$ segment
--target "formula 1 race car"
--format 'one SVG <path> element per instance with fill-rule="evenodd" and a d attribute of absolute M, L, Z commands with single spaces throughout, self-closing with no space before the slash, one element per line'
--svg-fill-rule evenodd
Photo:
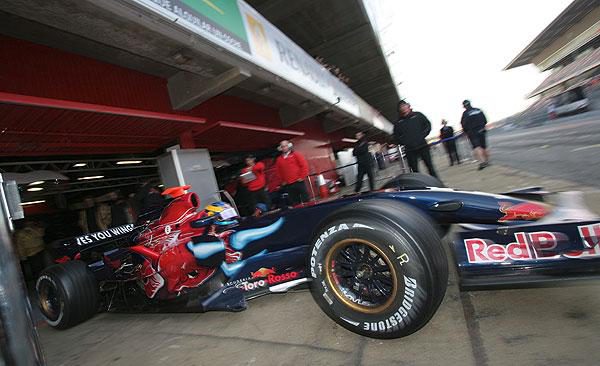
<path fill-rule="evenodd" d="M 596 277 L 600 268 L 600 220 L 586 209 L 572 206 L 573 195 L 569 195 L 567 206 L 552 207 L 543 203 L 546 192 L 536 189 L 513 191 L 502 195 L 447 189 L 433 177 L 412 173 L 399 176 L 377 191 L 276 210 L 241 219 L 232 205 L 219 202 L 198 211 L 200 203 L 195 193 L 186 193 L 186 186 L 166 190 L 173 198 L 157 219 L 137 226 L 128 225 L 78 237 L 63 243 L 59 248 L 58 264 L 45 269 L 36 284 L 41 310 L 48 324 L 56 328 L 66 328 L 84 321 L 99 311 L 134 311 L 199 312 L 215 310 L 238 311 L 247 308 L 246 300 L 270 293 L 282 292 L 308 282 L 315 301 L 330 318 L 351 331 L 373 338 L 398 338 L 414 333 L 429 321 L 443 300 L 448 281 L 448 259 L 441 239 L 453 224 L 461 225 L 450 251 L 456 264 L 462 289 L 514 288 L 559 283 Z"/>

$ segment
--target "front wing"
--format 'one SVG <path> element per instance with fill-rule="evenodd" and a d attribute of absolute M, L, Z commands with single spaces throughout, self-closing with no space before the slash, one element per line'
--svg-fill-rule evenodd
<path fill-rule="evenodd" d="M 461 290 L 473 290 L 551 286 L 565 284 L 592 279 L 600 279 L 600 221 L 572 221 L 562 223 L 539 225 L 523 225 L 480 230 L 468 230 L 460 232 L 454 243 L 454 253 L 460 278 Z"/>

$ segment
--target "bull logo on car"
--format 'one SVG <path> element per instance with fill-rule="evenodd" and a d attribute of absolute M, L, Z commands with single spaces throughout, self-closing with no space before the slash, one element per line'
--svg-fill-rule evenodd
<path fill-rule="evenodd" d="M 514 221 L 534 221 L 540 219 L 548 214 L 549 211 L 547 207 L 541 204 L 530 202 L 515 204 L 508 202 L 500 202 L 500 206 L 499 210 L 505 215 L 498 220 L 499 222 Z"/>

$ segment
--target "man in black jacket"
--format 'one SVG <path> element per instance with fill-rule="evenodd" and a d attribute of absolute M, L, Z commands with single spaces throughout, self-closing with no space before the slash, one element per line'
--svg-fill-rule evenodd
<path fill-rule="evenodd" d="M 419 112 L 414 112 L 408 102 L 401 100 L 398 105 L 400 119 L 394 123 L 394 136 L 398 144 L 405 146 L 408 163 L 413 172 L 418 172 L 418 162 L 419 158 L 423 160 L 431 176 L 438 177 L 434 169 L 430 153 L 430 149 L 425 139 L 431 131 L 431 124 L 425 115 Z"/>
<path fill-rule="evenodd" d="M 457 151 L 456 142 L 454 138 L 453 140 L 454 135 L 454 131 L 452 127 L 447 125 L 447 121 L 444 119 L 442 119 L 442 127 L 440 130 L 440 140 L 442 140 L 450 161 L 451 167 L 454 163 L 461 164 L 460 159 Z"/>
<path fill-rule="evenodd" d="M 480 161 L 479 170 L 483 169 L 489 165 L 489 155 L 487 150 L 486 135 L 486 128 L 487 120 L 484 114 L 480 109 L 472 107 L 469 100 L 464 100 L 463 103 L 465 110 L 462 115 L 461 122 L 463 129 L 470 141 L 476 158 Z"/>
<path fill-rule="evenodd" d="M 357 180 L 355 188 L 355 192 L 360 192 L 362 185 L 365 172 L 368 176 L 370 190 L 374 190 L 373 156 L 369 150 L 369 144 L 364 132 L 358 132 L 355 136 L 358 141 L 355 144 L 353 151 L 353 155 L 356 156 L 357 160 L 358 169 Z"/>

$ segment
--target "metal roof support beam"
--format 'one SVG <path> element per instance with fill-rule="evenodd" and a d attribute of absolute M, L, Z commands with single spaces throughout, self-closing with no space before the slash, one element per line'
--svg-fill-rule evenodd
<path fill-rule="evenodd" d="M 307 119 L 315 116 L 318 114 L 328 110 L 329 106 L 317 105 L 306 100 L 301 108 L 290 106 L 285 106 L 279 109 L 279 115 L 283 126 L 288 127 Z"/>
<path fill-rule="evenodd" d="M 181 71 L 168 79 L 168 89 L 171 102 L 173 109 L 187 111 L 197 106 L 203 102 L 228 90 L 251 76 L 250 72 L 236 67 L 226 71 L 219 75 L 211 79 L 207 80 L 189 72 Z"/>
<path fill-rule="evenodd" d="M 32 143 L 2 142 L 0 145 L 0 150 L 5 150 L 3 149 L 14 151 L 20 154 L 21 150 L 25 153 L 30 147 L 41 148 L 63 148 L 66 146 L 76 148 L 92 148 L 96 147 L 101 148 L 152 148 L 156 148 L 155 144 L 141 143 L 121 143 L 99 142 L 91 142 L 75 143 L 71 142 L 67 143 L 57 142 L 36 142 Z"/>
<path fill-rule="evenodd" d="M 20 105 L 58 109 L 114 115 L 118 116 L 135 117 L 158 120 L 163 120 L 199 124 L 203 124 L 207 121 L 203 118 L 190 116 L 165 113 L 103 105 L 77 102 L 69 100 L 64 100 L 9 93 L 0 92 L 0 104 L 9 104 Z"/>
<path fill-rule="evenodd" d="M 11 135 L 22 135 L 45 136 L 72 137 L 86 137 L 105 138 L 110 139 L 119 138 L 123 139 L 124 138 L 129 139 L 138 138 L 142 139 L 165 140 L 169 138 L 164 135 L 129 135 L 107 134 L 88 133 L 66 132 L 33 131 L 19 130 L 7 130 L 2 133 L 4 134 Z"/>
<path fill-rule="evenodd" d="M 117 156 L 117 157 L 101 159 L 87 159 L 83 158 L 79 159 L 65 160 L 31 161 L 4 162 L 0 163 L 0 167 L 3 166 L 28 165 L 36 164 L 65 164 L 70 167 L 73 163 L 82 162 L 87 164 L 85 165 L 93 165 L 93 163 L 109 163 L 113 162 L 117 160 L 128 160 L 128 157 L 121 157 Z M 154 161 L 157 159 L 154 157 L 135 157 L 135 160 L 150 161 Z M 36 170 L 35 168 L 30 170 Z M 42 169 L 38 167 L 37 169 Z"/>
<path fill-rule="evenodd" d="M 356 122 L 356 120 L 342 121 L 338 121 L 327 119 L 322 122 L 322 126 L 325 133 L 331 133 L 339 130 L 343 128 L 348 127 L 352 125 Z"/>
<path fill-rule="evenodd" d="M 305 135 L 305 132 L 273 128 L 262 126 L 258 126 L 249 124 L 234 122 L 220 121 L 216 124 L 220 127 L 225 127 L 237 129 L 255 131 L 259 132 L 263 132 L 277 134 L 282 134 L 296 136 L 301 136 Z"/>

